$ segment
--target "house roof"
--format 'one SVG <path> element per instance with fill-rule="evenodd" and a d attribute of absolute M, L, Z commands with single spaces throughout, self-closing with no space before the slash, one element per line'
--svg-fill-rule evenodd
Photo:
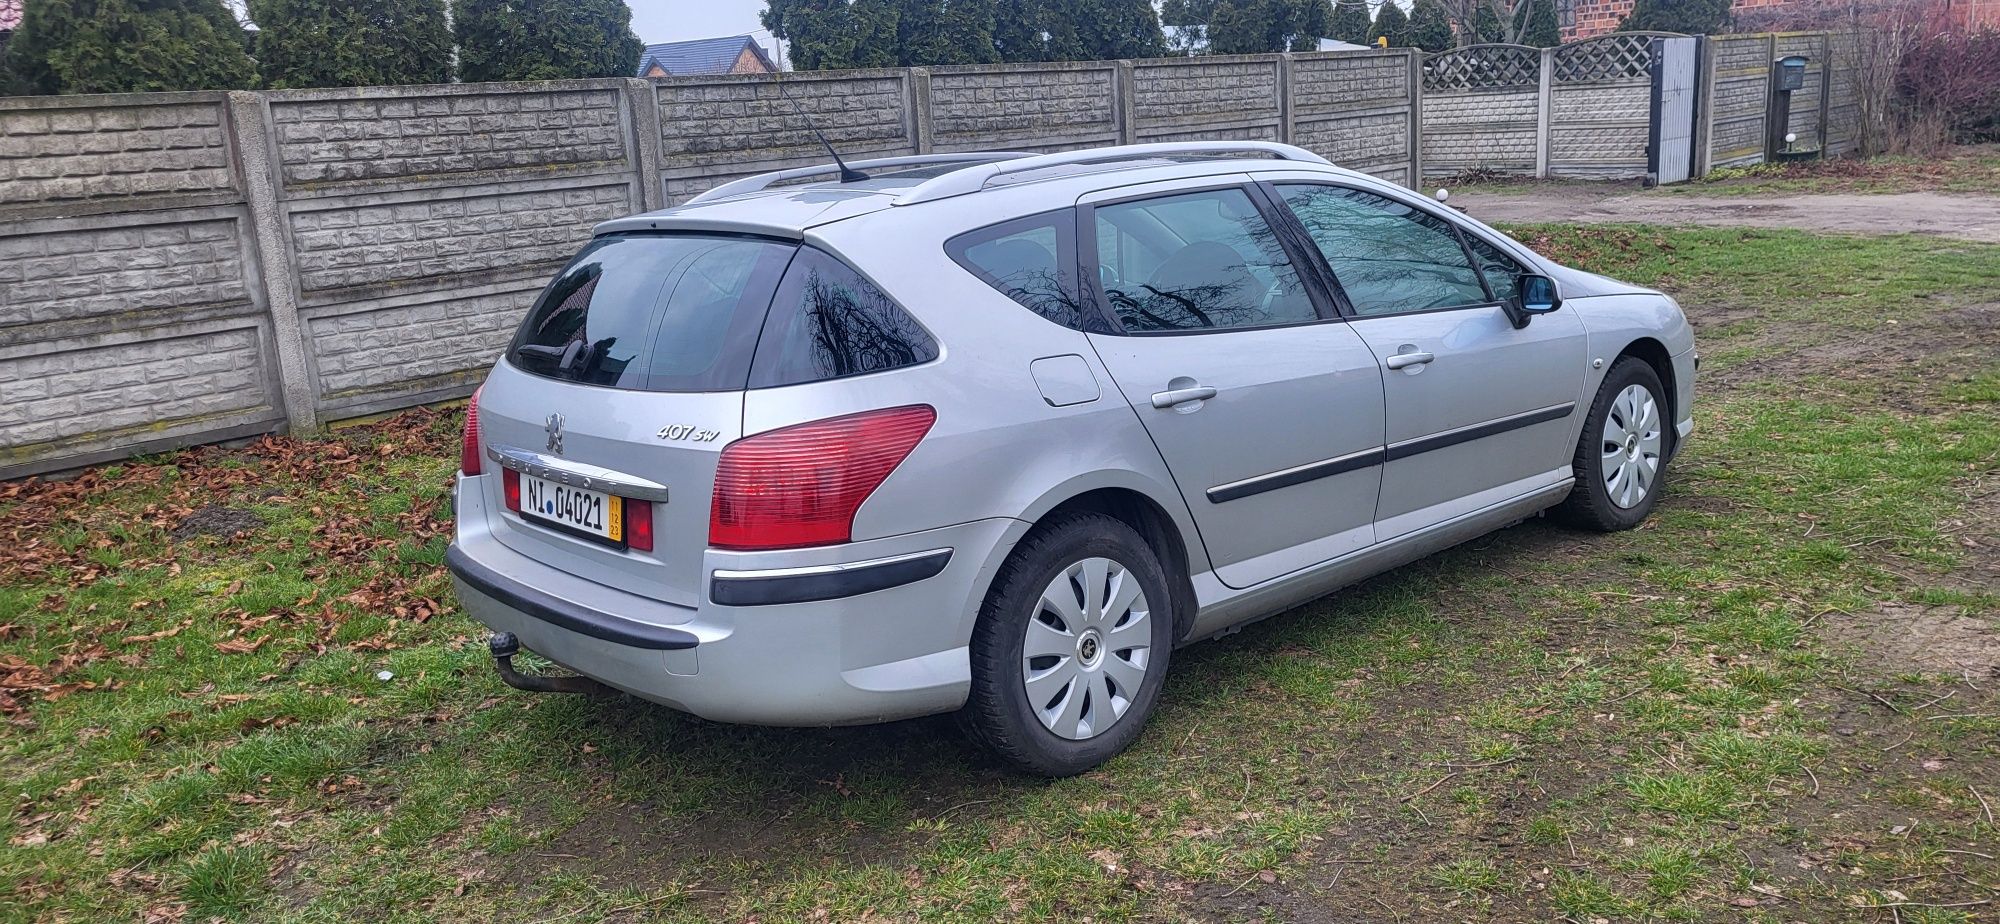
<path fill-rule="evenodd" d="M 746 47 L 771 70 L 777 70 L 763 49 L 750 37 L 745 35 L 647 45 L 640 58 L 639 75 L 645 75 L 656 62 L 669 74 L 677 76 L 728 74 Z"/>
<path fill-rule="evenodd" d="M 20 26 L 23 16 L 24 0 L 0 0 L 0 32 L 16 30 Z"/>

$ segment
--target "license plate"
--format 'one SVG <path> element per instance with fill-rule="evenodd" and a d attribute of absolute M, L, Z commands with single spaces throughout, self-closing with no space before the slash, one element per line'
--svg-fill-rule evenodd
<path fill-rule="evenodd" d="M 572 533 L 614 544 L 624 543 L 622 498 L 597 491 L 582 489 L 523 474 L 521 478 L 521 512 L 525 518 Z"/>

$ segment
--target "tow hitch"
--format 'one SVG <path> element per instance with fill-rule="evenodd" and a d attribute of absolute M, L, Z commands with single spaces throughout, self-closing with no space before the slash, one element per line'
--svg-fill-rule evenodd
<path fill-rule="evenodd" d="M 557 677 L 525 675 L 514 669 L 512 659 L 520 650 L 519 640 L 511 632 L 498 632 L 489 637 L 489 649 L 498 672 L 504 682 L 515 688 L 530 692 L 573 693 L 597 696 L 610 695 L 616 692 L 613 688 L 591 678 L 579 676 L 563 676 Z"/>

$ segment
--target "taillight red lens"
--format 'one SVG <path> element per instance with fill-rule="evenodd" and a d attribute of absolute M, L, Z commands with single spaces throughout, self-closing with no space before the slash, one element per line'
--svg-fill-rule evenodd
<path fill-rule="evenodd" d="M 649 501 L 629 499 L 623 500 L 624 537 L 629 549 L 651 552 L 654 547 L 652 505 Z"/>
<path fill-rule="evenodd" d="M 480 385 L 468 401 L 462 439 L 461 470 L 464 475 L 473 476 L 481 474 L 480 437 L 478 418 L 478 404 L 484 385 Z"/>
<path fill-rule="evenodd" d="M 853 518 L 859 507 L 916 446 L 935 422 L 935 412 L 930 406 L 918 405 L 866 412 L 787 427 L 738 440 L 725 448 L 718 463 L 712 504 L 709 541 L 713 547 L 738 550 L 780 549 L 849 542 Z"/>
<path fill-rule="evenodd" d="M 512 511 L 519 512 L 521 508 L 521 489 L 519 473 L 512 469 L 503 469 L 503 495 L 506 508 Z"/>

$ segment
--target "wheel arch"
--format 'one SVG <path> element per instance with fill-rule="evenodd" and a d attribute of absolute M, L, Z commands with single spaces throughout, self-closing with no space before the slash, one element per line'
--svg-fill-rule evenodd
<path fill-rule="evenodd" d="M 1652 336 L 1640 336 L 1629 343 L 1617 354 L 1615 361 L 1629 356 L 1638 359 L 1651 367 L 1660 380 L 1664 392 L 1662 399 L 1666 406 L 1666 419 L 1669 423 L 1678 420 L 1681 409 L 1678 405 L 1679 395 L 1673 361 L 1665 344 Z M 1669 424 L 1665 429 L 1671 442 L 1678 442 L 1678 436 Z"/>
<path fill-rule="evenodd" d="M 1168 579 L 1176 613 L 1176 641 L 1183 640 L 1194 623 L 1198 602 L 1192 581 L 1193 574 L 1208 568 L 1205 548 L 1177 491 L 1168 486 L 1157 485 L 1132 472 L 1103 472 L 1074 478 L 1050 490 L 1020 515 L 1021 528 L 1010 530 L 1004 542 L 993 552 L 980 585 L 980 595 L 973 602 L 974 614 L 991 589 L 1000 566 L 1033 528 L 1053 517 L 1073 511 L 1091 511 L 1110 516 L 1132 527 L 1156 554 Z"/>

